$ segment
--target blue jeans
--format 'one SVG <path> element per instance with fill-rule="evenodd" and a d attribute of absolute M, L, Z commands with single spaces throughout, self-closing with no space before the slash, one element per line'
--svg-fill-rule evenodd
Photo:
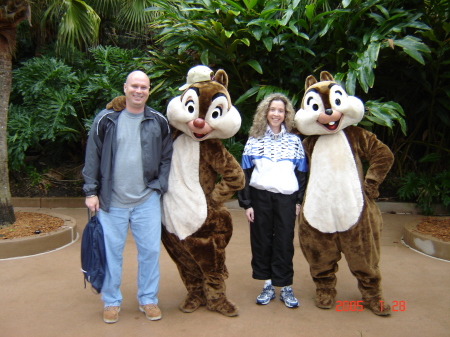
<path fill-rule="evenodd" d="M 127 236 L 129 226 L 135 241 L 138 253 L 138 271 L 137 282 L 138 290 L 137 297 L 140 305 L 144 305 L 152 303 L 157 304 L 158 302 L 157 296 L 159 283 L 159 264 L 161 229 L 161 220 L 160 197 L 157 191 L 153 191 L 149 199 L 141 205 L 131 208 L 119 208 L 111 207 L 109 212 L 100 210 L 98 216 L 99 220 L 102 225 L 104 233 L 107 263 L 106 273 L 102 289 L 102 300 L 105 306 L 120 306 L 122 299 L 122 295 L 120 290 L 122 271 L 123 252 Z"/>

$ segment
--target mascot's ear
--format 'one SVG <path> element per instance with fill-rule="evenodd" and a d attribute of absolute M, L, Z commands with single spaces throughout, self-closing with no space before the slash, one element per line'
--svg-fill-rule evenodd
<path fill-rule="evenodd" d="M 115 98 L 110 102 L 106 105 L 106 109 L 111 110 L 109 109 L 113 109 L 115 111 L 121 111 L 125 109 L 126 105 L 126 97 L 124 96 L 119 96 Z"/>
<path fill-rule="evenodd" d="M 334 81 L 334 79 L 332 75 L 328 72 L 326 71 L 322 71 L 320 75 L 320 81 Z"/>
<path fill-rule="evenodd" d="M 312 75 L 310 75 L 306 78 L 305 85 L 305 91 L 311 86 L 316 83 L 317 83 L 317 82 L 316 78 Z"/>
<path fill-rule="evenodd" d="M 224 86 L 226 89 L 228 85 L 228 77 L 225 71 L 221 69 L 219 69 L 216 73 L 214 77 L 214 80 L 218 82 Z"/>

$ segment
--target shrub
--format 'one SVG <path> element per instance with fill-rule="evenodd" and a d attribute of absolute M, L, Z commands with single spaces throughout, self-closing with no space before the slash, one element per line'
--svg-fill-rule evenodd
<path fill-rule="evenodd" d="M 227 0 L 207 0 L 175 1 L 155 0 L 152 9 L 162 14 L 152 22 L 152 27 L 159 30 L 157 37 L 160 46 L 150 51 L 150 59 L 156 70 L 155 78 L 167 85 L 180 85 L 190 67 L 201 63 L 212 67 L 225 69 L 230 77 L 230 94 L 242 115 L 252 115 L 257 101 L 274 92 L 281 92 L 290 97 L 295 106 L 303 95 L 305 78 L 311 74 L 317 75 L 320 70 L 327 70 L 334 74 L 337 81 L 345 87 L 349 94 L 365 95 L 368 102 L 367 117 L 362 125 L 369 127 L 378 124 L 392 128 L 396 121 L 405 134 L 404 114 L 399 104 L 392 102 L 382 102 L 378 96 L 375 101 L 367 93 L 375 84 L 375 69 L 381 58 L 388 57 L 411 59 L 423 64 L 423 55 L 429 53 L 429 49 L 420 39 L 419 33 L 429 30 L 428 26 L 419 20 L 421 13 L 413 9 L 403 9 L 403 1 L 351 1 L 335 2 L 331 1 L 287 0 L 282 1 L 254 0 L 235 1 Z M 382 54 L 381 50 L 395 50 L 393 54 Z M 244 123 L 251 122 L 251 118 L 244 118 Z"/>
<path fill-rule="evenodd" d="M 139 69 L 147 71 L 147 67 L 142 60 L 143 52 L 136 50 L 125 50 L 115 47 L 106 47 L 100 46 L 90 50 L 90 57 L 86 58 L 81 54 L 69 64 L 65 61 L 49 56 L 35 57 L 25 62 L 13 72 L 13 81 L 8 123 L 8 139 L 9 167 L 14 170 L 18 170 L 23 167 L 26 153 L 30 151 L 48 156 L 54 156 L 61 160 L 61 155 L 83 155 L 85 142 L 92 119 L 112 98 L 123 94 L 123 84 L 127 74 L 133 70 Z"/>
<path fill-rule="evenodd" d="M 431 175 L 424 173 L 420 173 L 410 172 L 407 174 L 401 180 L 402 185 L 398 191 L 399 197 L 404 200 L 411 199 L 416 200 L 418 205 L 422 210 L 424 215 L 431 215 L 435 213 L 432 208 L 432 204 L 441 203 L 446 207 L 450 207 L 450 171 L 445 170 L 435 175 Z"/>

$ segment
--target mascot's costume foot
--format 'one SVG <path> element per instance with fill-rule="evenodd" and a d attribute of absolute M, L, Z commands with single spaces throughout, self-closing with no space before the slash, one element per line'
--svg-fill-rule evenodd
<path fill-rule="evenodd" d="M 226 297 L 225 279 L 229 276 L 225 263 L 225 249 L 231 238 L 233 226 L 231 216 L 224 204 L 237 191 L 243 188 L 245 181 L 244 174 L 239 164 L 229 152 L 225 149 L 220 140 L 234 136 L 241 126 L 241 116 L 232 103 L 227 89 L 228 77 L 225 71 L 219 70 L 214 74 L 211 69 L 205 66 L 197 66 L 190 69 L 186 84 L 180 88 L 184 92 L 170 101 L 167 110 L 167 117 L 173 129 L 173 151 L 168 190 L 163 196 L 163 216 L 162 239 L 164 246 L 175 263 L 188 294 L 179 307 L 184 313 L 190 313 L 205 305 L 208 309 L 230 317 L 238 315 L 238 307 Z M 126 103 L 122 95 L 109 103 L 107 109 L 122 110 Z"/>
<path fill-rule="evenodd" d="M 313 76 L 307 77 L 302 105 L 295 118 L 296 126 L 301 133 L 308 136 L 303 142 L 310 166 L 310 175 L 300 218 L 299 233 L 300 244 L 304 255 L 310 266 L 311 275 L 316 285 L 316 306 L 325 309 L 333 308 L 336 295 L 336 274 L 341 254 L 345 255 L 350 270 L 357 279 L 364 306 L 380 316 L 389 315 L 391 311 L 390 306 L 383 299 L 381 285 L 381 275 L 378 265 L 380 257 L 380 238 L 382 227 L 382 218 L 380 210 L 373 200 L 378 196 L 378 187 L 384 179 L 393 163 L 393 155 L 387 146 L 377 139 L 374 134 L 355 126 L 364 116 L 364 105 L 358 98 L 348 95 L 343 88 L 336 83 L 328 72 L 322 72 L 319 83 Z M 362 161 L 367 161 L 369 166 L 364 176 Z"/>

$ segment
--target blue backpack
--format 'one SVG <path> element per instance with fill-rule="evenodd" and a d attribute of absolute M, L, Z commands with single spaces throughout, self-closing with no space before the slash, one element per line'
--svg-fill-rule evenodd
<path fill-rule="evenodd" d="M 81 269 L 84 274 L 84 284 L 86 289 L 86 281 L 90 283 L 92 288 L 92 291 L 97 294 L 101 293 L 101 289 L 104 281 L 106 265 L 106 257 L 103 230 L 101 225 L 96 215 L 90 217 L 90 212 L 88 212 L 90 218 L 83 232 L 81 244 Z"/>

